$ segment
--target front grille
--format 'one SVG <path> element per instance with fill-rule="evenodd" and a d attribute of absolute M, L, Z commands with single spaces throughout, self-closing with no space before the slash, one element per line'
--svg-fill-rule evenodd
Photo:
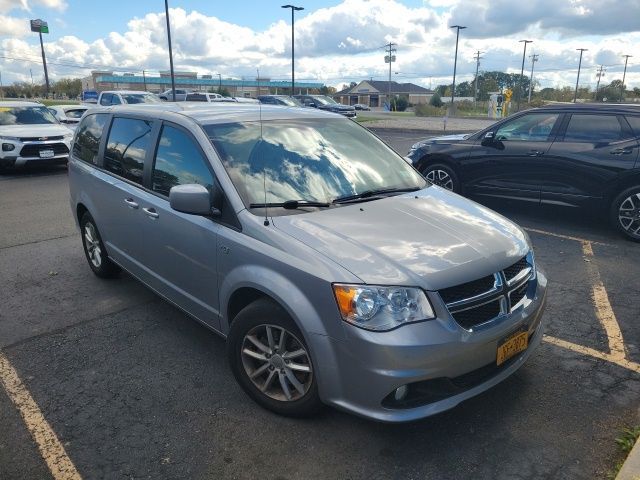
<path fill-rule="evenodd" d="M 509 282 L 515 278 L 524 270 L 530 267 L 525 257 L 519 260 L 519 261 L 508 267 L 503 271 L 507 282 Z"/>
<path fill-rule="evenodd" d="M 18 139 L 22 142 L 43 141 L 45 140 L 50 141 L 59 140 L 63 140 L 63 136 L 49 136 L 45 137 L 21 137 Z"/>
<path fill-rule="evenodd" d="M 489 321 L 499 316 L 501 312 L 500 299 L 496 299 L 488 303 L 483 304 L 452 313 L 453 318 L 464 328 L 469 329 L 473 328 L 473 327 Z"/>
<path fill-rule="evenodd" d="M 505 269 L 493 275 L 489 275 L 473 281 L 440 290 L 440 295 L 454 319 L 459 325 L 468 330 L 485 323 L 489 322 L 503 314 L 510 313 L 527 295 L 530 280 L 534 278 L 533 265 L 533 258 L 529 259 L 530 253 Z"/>
<path fill-rule="evenodd" d="M 42 150 L 53 150 L 55 155 L 69 154 L 69 150 L 64 143 L 56 143 L 54 144 L 39 144 L 25 145 L 20 152 L 20 156 L 25 157 L 39 157 Z"/>
<path fill-rule="evenodd" d="M 444 302 L 448 304 L 472 298 L 490 291 L 495 287 L 495 278 L 493 274 L 479 279 L 459 285 L 441 290 L 440 294 Z"/>

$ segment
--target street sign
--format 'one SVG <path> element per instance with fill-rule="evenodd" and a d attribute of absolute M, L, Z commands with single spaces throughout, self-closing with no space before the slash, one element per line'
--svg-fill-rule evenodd
<path fill-rule="evenodd" d="M 37 20 L 31 20 L 30 22 L 31 30 L 32 32 L 43 33 L 49 33 L 48 24 L 47 22 L 40 19 L 35 19 Z"/>

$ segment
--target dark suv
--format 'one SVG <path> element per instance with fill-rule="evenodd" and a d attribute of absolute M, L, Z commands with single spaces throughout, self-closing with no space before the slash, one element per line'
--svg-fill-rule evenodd
<path fill-rule="evenodd" d="M 323 110 L 329 111 L 334 113 L 338 113 L 350 118 L 355 118 L 357 115 L 355 108 L 352 106 L 340 104 L 328 96 L 322 95 L 294 95 L 294 98 L 301 102 L 304 106 L 316 108 Z"/>
<path fill-rule="evenodd" d="M 557 104 L 516 114 L 481 131 L 470 135 L 454 135 L 429 139 L 413 144 L 407 158 L 431 182 L 453 191 L 471 196 L 501 197 L 558 205 L 599 207 L 604 209 L 615 227 L 626 236 L 640 242 L 640 163 L 638 157 L 640 142 L 640 106 L 624 105 L 603 105 Z"/>

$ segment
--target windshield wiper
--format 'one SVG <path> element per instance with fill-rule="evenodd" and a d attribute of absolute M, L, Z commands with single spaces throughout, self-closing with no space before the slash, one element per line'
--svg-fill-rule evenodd
<path fill-rule="evenodd" d="M 335 204 L 356 202 L 361 201 L 365 201 L 369 199 L 375 199 L 380 198 L 380 195 L 395 193 L 411 192 L 415 191 L 420 190 L 420 187 L 402 187 L 400 188 L 377 189 L 367 190 L 358 194 L 349 195 L 341 197 L 336 198 L 333 202 Z"/>
<path fill-rule="evenodd" d="M 275 208 L 280 207 L 286 209 L 297 209 L 303 207 L 330 207 L 331 203 L 313 201 L 301 200 L 288 200 L 283 202 L 261 203 L 251 203 L 248 208 Z"/>

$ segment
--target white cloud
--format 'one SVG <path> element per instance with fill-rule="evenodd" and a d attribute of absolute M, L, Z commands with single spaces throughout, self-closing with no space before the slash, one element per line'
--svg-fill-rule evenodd
<path fill-rule="evenodd" d="M 317 79 L 331 85 L 371 77 L 383 79 L 388 77 L 388 65 L 384 63 L 384 43 L 397 42 L 397 62 L 391 67 L 395 80 L 436 84 L 451 81 L 455 36 L 449 25 L 456 23 L 470 27 L 461 32 L 458 62 L 459 81 L 470 79 L 475 71 L 474 52 L 484 51 L 481 69 L 519 72 L 522 56 L 521 38 L 535 39 L 528 51 L 539 54 L 536 78 L 549 85 L 572 84 L 575 80 L 578 47 L 588 48 L 583 61 L 584 83 L 595 82 L 593 74 L 596 63 L 610 64 L 606 79 L 621 77 L 623 54 L 632 53 L 640 41 L 640 29 L 634 22 L 640 15 L 640 2 L 633 0 L 538 0 L 514 4 L 505 0 L 431 0 L 416 8 L 407 7 L 399 0 L 344 0 L 335 6 L 304 12 L 296 22 L 296 78 Z M 198 12 L 175 8 L 170 11 L 176 69 L 235 76 L 254 77 L 258 68 L 262 75 L 277 79 L 288 79 L 290 74 L 290 23 L 278 21 L 259 31 Z M 88 69 L 71 68 L 71 63 L 123 71 L 166 70 L 168 66 L 164 12 L 158 11 L 129 21 L 126 31 L 114 32 L 91 43 L 73 36 L 62 37 L 45 45 L 53 77 L 88 74 Z M 28 33 L 28 22 L 21 15 L 38 5 L 63 10 L 67 7 L 65 0 L 0 0 L 0 36 L 8 37 L 0 42 L 4 55 L 39 60 L 39 46 L 30 38 L 32 44 L 19 40 Z M 4 78 L 24 79 L 37 64 L 0 58 Z M 627 84 L 640 81 L 640 67 L 630 62 Z"/>

